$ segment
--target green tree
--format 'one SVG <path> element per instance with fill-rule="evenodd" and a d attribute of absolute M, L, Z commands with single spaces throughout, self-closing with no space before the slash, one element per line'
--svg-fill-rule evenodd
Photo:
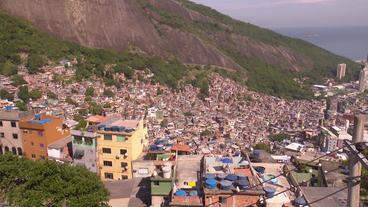
<path fill-rule="evenodd" d="M 269 152 L 271 152 L 271 149 L 269 145 L 263 143 L 259 143 L 255 145 L 254 149 L 263 150 Z"/>
<path fill-rule="evenodd" d="M 278 133 L 280 134 L 276 134 L 272 135 L 269 137 L 270 141 L 282 142 L 283 140 L 290 139 L 290 135 L 283 133 Z"/>
<path fill-rule="evenodd" d="M 108 196 L 109 194 L 102 183 L 96 175 L 85 168 L 80 166 L 72 166 L 55 162 L 50 160 L 42 161 L 34 161 L 8 154 L 0 156 L 0 188 L 2 195 L 11 206 L 28 207 L 46 207 L 69 206 L 80 206 L 103 207 L 107 207 Z"/>
<path fill-rule="evenodd" d="M 31 74 L 35 74 L 39 71 L 40 67 L 45 66 L 46 64 L 46 60 L 45 62 L 44 58 L 39 55 L 35 54 L 30 54 L 32 55 L 29 55 L 27 63 L 28 72 Z"/>
<path fill-rule="evenodd" d="M 58 97 L 54 92 L 50 91 L 47 92 L 47 96 L 49 99 L 53 99 L 57 100 L 58 98 Z"/>
<path fill-rule="evenodd" d="M 16 107 L 18 107 L 20 111 L 28 111 L 27 104 L 26 103 L 22 101 L 18 101 L 17 103 L 16 101 Z"/>
<path fill-rule="evenodd" d="M 103 111 L 103 107 L 95 102 L 91 102 L 89 108 L 89 113 L 95 115 L 101 115 Z"/>
<path fill-rule="evenodd" d="M 23 78 L 22 76 L 18 75 L 14 75 L 12 78 L 12 85 L 17 86 L 24 85 L 22 84 L 27 84 L 27 83 Z"/>
<path fill-rule="evenodd" d="M 0 65 L 0 74 L 7 76 L 15 75 L 17 72 L 17 67 L 9 60 L 8 59 L 5 63 L 1 64 Z"/>
<path fill-rule="evenodd" d="M 111 97 L 110 98 L 115 96 L 115 95 L 111 90 L 107 89 L 105 91 L 104 89 L 103 95 L 107 97 Z"/>
<path fill-rule="evenodd" d="M 95 92 L 95 91 L 93 87 L 88 87 L 85 92 L 85 96 L 88 96 L 93 97 Z"/>
<path fill-rule="evenodd" d="M 72 96 L 67 96 L 65 100 L 65 102 L 71 105 L 78 106 L 78 103 L 74 100 L 70 97 Z"/>
<path fill-rule="evenodd" d="M 19 89 L 18 94 L 18 98 L 22 100 L 24 103 L 28 103 L 30 98 L 29 91 L 28 92 L 28 87 L 26 86 L 20 86 Z"/>
<path fill-rule="evenodd" d="M 32 100 L 37 100 L 41 98 L 42 96 L 42 92 L 40 90 L 36 89 L 35 89 L 31 91 L 30 91 L 29 95 Z"/>
<path fill-rule="evenodd" d="M 2 99 L 6 99 L 10 101 L 12 101 L 14 98 L 14 96 L 4 89 L 1 89 L 0 92 L 0 98 Z"/>

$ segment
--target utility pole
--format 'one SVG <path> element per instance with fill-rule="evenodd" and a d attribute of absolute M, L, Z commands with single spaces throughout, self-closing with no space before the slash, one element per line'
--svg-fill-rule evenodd
<path fill-rule="evenodd" d="M 361 170 L 362 166 L 361 161 L 358 156 L 351 151 L 354 155 L 350 157 L 349 166 L 349 171 L 350 173 L 348 187 L 348 206 L 351 207 L 359 207 L 360 201 L 360 182 Z M 363 115 L 356 115 L 354 118 L 354 129 L 352 143 L 353 145 L 360 142 L 363 142 L 363 137 L 365 120 L 365 116 Z"/>

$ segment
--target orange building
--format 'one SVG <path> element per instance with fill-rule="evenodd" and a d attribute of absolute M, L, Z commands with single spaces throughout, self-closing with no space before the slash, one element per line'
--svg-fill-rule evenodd
<path fill-rule="evenodd" d="M 22 134 L 23 140 L 23 144 L 24 152 L 25 156 L 29 159 L 46 159 L 48 146 L 56 141 L 64 138 L 70 135 L 70 130 L 63 125 L 63 119 L 58 117 L 50 116 L 43 114 L 39 114 L 34 116 L 29 116 L 20 120 L 19 125 Z"/>

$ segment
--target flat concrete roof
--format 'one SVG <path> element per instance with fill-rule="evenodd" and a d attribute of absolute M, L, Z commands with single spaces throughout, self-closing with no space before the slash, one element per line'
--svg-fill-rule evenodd
<path fill-rule="evenodd" d="M 177 184 L 177 188 L 187 188 L 188 186 L 183 184 L 185 183 L 183 182 L 189 182 L 193 181 L 198 182 L 198 176 L 200 172 L 201 166 L 201 161 L 203 156 L 193 155 L 179 155 L 177 158 L 177 162 L 176 179 L 178 180 Z"/>
<path fill-rule="evenodd" d="M 311 207 L 326 207 L 330 206 L 337 207 L 346 207 L 347 205 L 348 189 L 346 188 L 324 187 L 301 187 L 303 194 L 305 197 L 308 203 Z"/>

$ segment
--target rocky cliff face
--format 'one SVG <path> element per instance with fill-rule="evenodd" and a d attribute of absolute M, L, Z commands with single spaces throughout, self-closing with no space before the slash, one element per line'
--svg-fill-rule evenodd
<path fill-rule="evenodd" d="M 271 65 L 276 65 L 294 71 L 312 68 L 315 62 L 313 58 L 284 45 L 280 44 L 272 44 L 253 37 L 248 36 L 233 27 L 239 23 L 231 19 L 232 24 L 227 24 L 229 20 L 221 22 L 215 17 L 186 6 L 187 0 L 0 0 L 0 8 L 10 14 L 26 19 L 38 28 L 62 39 L 79 43 L 84 46 L 99 48 L 109 48 L 117 50 L 124 50 L 132 46 L 136 47 L 149 54 L 165 57 L 176 57 L 184 63 L 217 65 L 234 70 L 250 67 L 246 63 L 255 60 Z M 243 27 L 239 30 L 247 31 L 248 27 Z M 261 35 L 265 36 L 267 32 L 262 31 Z M 252 25 L 251 29 L 256 28 Z"/>

